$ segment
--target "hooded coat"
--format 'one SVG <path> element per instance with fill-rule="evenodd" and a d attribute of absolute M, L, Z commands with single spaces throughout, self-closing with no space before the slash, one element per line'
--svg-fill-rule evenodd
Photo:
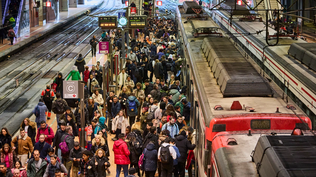
<path fill-rule="evenodd" d="M 169 91 L 169 95 L 170 93 L 172 95 L 172 99 L 173 103 L 176 103 L 178 101 L 180 93 L 177 89 L 172 89 Z"/>
<path fill-rule="evenodd" d="M 0 149 L 1 147 L 1 150 L 4 145 L 5 144 L 9 144 L 10 147 L 11 145 L 12 137 L 8 134 L 5 135 L 5 136 L 1 134 L 0 135 Z"/>
<path fill-rule="evenodd" d="M 123 118 L 123 121 L 121 122 L 122 126 L 121 128 L 121 132 L 125 134 L 126 130 L 126 127 L 131 125 L 129 125 L 129 122 L 127 118 Z M 117 129 L 119 118 L 119 116 L 116 116 L 112 121 L 112 131 L 116 131 Z"/>
<path fill-rule="evenodd" d="M 45 142 L 48 142 L 46 143 L 51 144 L 54 138 L 54 133 L 53 129 L 46 124 L 46 127 L 44 128 L 39 127 L 37 131 L 36 142 L 40 141 L 39 140 L 39 136 L 42 134 L 47 135 L 46 139 L 45 137 Z"/>
<path fill-rule="evenodd" d="M 41 158 L 42 162 L 38 171 L 36 171 L 36 168 L 35 163 L 33 158 L 31 159 L 30 159 L 28 164 L 27 165 L 27 176 L 30 177 L 43 177 L 46 170 L 47 164 L 47 160 L 46 162 L 43 158 L 42 160 Z"/>
<path fill-rule="evenodd" d="M 58 73 L 58 75 L 55 79 L 54 82 L 55 83 L 57 84 L 56 92 L 59 93 L 57 92 L 61 93 L 61 94 L 63 98 L 63 79 L 64 81 L 62 74 L 63 73 Z M 58 76 L 61 76 L 60 79 Z"/>
<path fill-rule="evenodd" d="M 143 152 L 144 154 L 144 159 L 145 159 L 143 163 L 144 171 L 156 171 L 157 165 L 157 150 L 158 146 L 157 148 L 153 143 L 149 143 L 146 147 Z"/>
<path fill-rule="evenodd" d="M 158 135 L 153 134 L 149 132 L 146 136 L 144 140 L 143 146 L 144 148 L 148 146 L 147 145 L 151 142 L 153 142 L 156 149 L 158 150 L 159 146 L 158 143 L 158 139 L 159 139 Z"/>
<path fill-rule="evenodd" d="M 129 158 L 130 152 L 126 143 L 126 142 L 121 139 L 120 139 L 116 141 L 115 140 L 113 147 L 114 154 L 115 160 L 115 164 L 120 165 L 126 165 L 130 164 L 130 160 Z"/>
<path fill-rule="evenodd" d="M 66 80 L 69 80 L 71 76 L 71 80 L 73 81 L 77 81 L 81 80 L 81 77 L 79 71 L 73 70 L 72 70 L 68 76 Z"/>
<path fill-rule="evenodd" d="M 105 139 L 103 138 L 101 138 L 100 143 L 98 146 L 96 143 L 95 137 L 92 141 L 92 146 L 90 152 L 91 150 L 91 153 L 95 154 L 98 149 L 102 149 L 105 153 L 106 154 L 110 153 L 109 152 L 109 149 Z"/>
<path fill-rule="evenodd" d="M 48 110 L 46 106 L 43 102 L 39 102 L 37 106 L 36 106 L 32 112 L 36 117 L 35 121 L 36 123 L 40 123 L 41 121 L 45 121 L 46 123 L 46 114 L 45 114 L 47 111 Z"/>
<path fill-rule="evenodd" d="M 84 67 L 86 63 L 84 58 L 82 57 L 78 57 L 78 58 L 75 63 L 74 65 L 78 67 L 77 68 L 79 72 L 80 74 L 81 72 L 84 73 Z"/>
<path fill-rule="evenodd" d="M 138 111 L 137 109 L 140 105 L 140 104 L 136 97 L 134 96 L 129 96 L 127 99 L 126 103 L 128 104 L 126 105 L 127 111 L 127 115 L 130 116 L 136 116 L 138 115 Z M 133 110 L 135 111 L 131 111 L 130 107 L 129 109 L 129 102 L 131 101 L 135 101 L 136 107 L 137 108 Z"/>
<path fill-rule="evenodd" d="M 99 121 L 94 130 L 94 134 L 97 134 L 98 131 L 103 131 L 101 130 L 106 129 L 105 122 L 106 122 L 106 118 L 102 116 L 102 117 L 99 118 Z"/>
<path fill-rule="evenodd" d="M 196 146 L 195 144 L 191 144 L 189 140 L 185 137 L 184 133 L 181 132 L 181 134 L 175 137 L 176 145 L 178 148 L 181 155 L 178 159 L 178 162 L 185 163 L 187 158 L 187 154 L 188 150 L 193 150 Z"/>

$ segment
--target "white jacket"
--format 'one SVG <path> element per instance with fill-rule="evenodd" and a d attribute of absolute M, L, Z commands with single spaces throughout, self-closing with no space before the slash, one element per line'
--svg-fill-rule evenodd
<path fill-rule="evenodd" d="M 124 73 L 120 73 L 118 76 L 118 85 L 121 86 L 123 85 L 123 81 L 127 81 L 126 80 L 128 76 L 128 74 L 126 73 L 122 74 Z"/>
<path fill-rule="evenodd" d="M 102 105 L 104 103 L 104 99 L 103 99 L 101 94 L 95 95 L 97 94 L 93 93 L 92 97 L 94 101 L 95 102 L 99 104 L 100 105 Z"/>

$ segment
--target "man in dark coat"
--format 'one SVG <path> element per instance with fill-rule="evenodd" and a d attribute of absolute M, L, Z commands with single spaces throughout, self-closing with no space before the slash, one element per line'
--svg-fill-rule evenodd
<path fill-rule="evenodd" d="M 39 150 L 40 154 L 40 158 L 45 159 L 48 153 L 48 149 L 52 146 L 51 145 L 45 142 L 45 135 L 43 134 L 41 134 L 39 138 L 39 140 L 36 144 L 35 142 L 34 149 L 35 150 Z"/>
<path fill-rule="evenodd" d="M 158 151 L 159 146 L 158 143 L 158 138 L 159 138 L 156 134 L 156 127 L 154 126 L 153 125 L 150 129 L 150 131 L 145 137 L 143 145 L 143 148 L 147 147 L 147 145 L 151 142 L 153 142 L 155 146 L 155 147 Z"/>
<path fill-rule="evenodd" d="M 61 128 L 57 129 L 53 142 L 53 147 L 55 147 L 55 154 L 58 155 L 59 158 L 62 162 L 61 150 L 59 148 L 59 144 L 61 143 L 61 139 L 66 132 L 65 133 L 66 126 L 66 122 L 63 120 L 61 120 L 60 123 L 60 127 Z"/>
<path fill-rule="evenodd" d="M 79 72 L 79 73 L 83 75 L 84 71 L 84 67 L 86 63 L 84 57 L 83 59 L 82 54 L 79 54 L 79 56 L 76 61 L 74 65 L 78 67 L 77 68 Z"/>
<path fill-rule="evenodd" d="M 145 84 L 146 88 L 145 87 L 145 92 L 146 98 L 148 96 L 153 89 L 153 84 L 148 81 L 150 80 L 145 80 Z"/>
<path fill-rule="evenodd" d="M 80 161 L 82 160 L 82 156 L 85 149 L 81 147 L 80 148 L 79 142 L 75 141 L 77 142 L 74 142 L 74 148 L 70 150 L 70 152 L 69 159 L 73 162 L 73 166 L 72 168 L 73 174 L 78 174 L 78 172 L 80 169 Z"/>
<path fill-rule="evenodd" d="M 86 150 L 85 150 L 81 153 L 83 154 L 82 157 L 83 160 L 81 161 L 80 168 L 80 173 L 82 177 L 97 177 L 98 175 L 95 165 L 95 162 L 90 159 L 90 158 L 92 155 L 90 151 Z"/>
<path fill-rule="evenodd" d="M 97 41 L 96 36 L 92 36 L 94 37 L 90 40 L 91 49 L 92 57 L 96 57 L 96 47 L 98 43 L 98 39 Z"/>
<path fill-rule="evenodd" d="M 187 156 L 187 155 L 188 150 L 192 150 L 197 146 L 194 144 L 192 145 L 190 141 L 186 138 L 186 133 L 187 132 L 183 131 L 179 135 L 175 137 L 176 145 L 177 146 L 179 150 L 181 155 L 178 160 L 178 168 L 180 177 L 184 177 L 185 175 L 185 167 Z"/>
<path fill-rule="evenodd" d="M 68 126 L 65 131 L 66 133 L 62 136 L 61 141 L 61 142 L 65 141 L 67 144 L 69 150 L 73 149 L 74 147 L 74 139 L 72 126 Z M 68 153 L 62 154 L 63 162 L 63 163 L 65 166 L 68 172 L 69 170 L 70 172 L 70 169 L 72 165 L 72 161 L 69 159 L 70 151 Z"/>
<path fill-rule="evenodd" d="M 118 114 L 121 109 L 121 105 L 118 101 L 118 98 L 115 96 L 113 99 L 111 111 L 112 115 L 112 118 L 115 118 L 117 114 Z"/>

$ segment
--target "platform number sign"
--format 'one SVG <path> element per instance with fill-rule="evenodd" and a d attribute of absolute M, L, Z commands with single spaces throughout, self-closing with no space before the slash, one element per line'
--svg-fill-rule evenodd
<path fill-rule="evenodd" d="M 99 17 L 99 27 L 101 27 L 103 29 L 116 29 L 117 27 L 117 16 L 106 16 L 102 17 Z"/>
<path fill-rule="evenodd" d="M 147 20 L 147 16 L 146 15 L 143 15 L 139 16 L 130 16 L 128 21 L 129 23 L 129 28 L 136 28 L 140 29 L 145 27 L 146 25 Z"/>

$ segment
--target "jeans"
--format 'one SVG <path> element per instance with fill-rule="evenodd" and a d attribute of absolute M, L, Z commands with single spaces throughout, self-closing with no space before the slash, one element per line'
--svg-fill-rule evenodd
<path fill-rule="evenodd" d="M 95 56 L 96 56 L 96 47 L 91 46 L 91 49 L 92 57 Z"/>
<path fill-rule="evenodd" d="M 128 165 L 121 165 L 117 164 L 116 169 L 116 177 L 120 177 L 120 173 L 122 168 L 123 168 L 124 176 L 125 177 L 129 176 L 128 175 Z"/>
<path fill-rule="evenodd" d="M 59 158 L 62 163 L 62 156 L 61 149 L 57 149 L 57 155 Z M 56 146 L 56 148 L 57 148 L 57 147 Z"/>

